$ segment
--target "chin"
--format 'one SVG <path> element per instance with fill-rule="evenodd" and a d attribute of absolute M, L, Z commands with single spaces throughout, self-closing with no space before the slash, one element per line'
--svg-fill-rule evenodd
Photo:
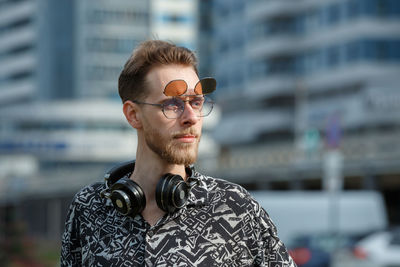
<path fill-rule="evenodd" d="M 165 159 L 170 163 L 172 164 L 183 165 L 187 166 L 195 163 L 197 159 L 197 149 L 196 149 L 190 148 L 192 149 L 175 149 L 166 155 Z"/>

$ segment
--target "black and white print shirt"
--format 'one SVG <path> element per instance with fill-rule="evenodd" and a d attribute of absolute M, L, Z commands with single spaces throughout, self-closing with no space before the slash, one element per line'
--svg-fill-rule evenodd
<path fill-rule="evenodd" d="M 61 266 L 231 266 L 270 266 L 277 267 L 296 266 L 284 245 L 278 237 L 275 226 L 263 208 L 240 186 L 223 180 L 205 176 L 195 172 L 188 181 L 197 181 L 196 185 L 192 188 L 186 206 L 173 214 L 167 214 L 151 227 L 140 214 L 134 218 L 122 215 L 116 211 L 110 200 L 101 197 L 100 192 L 105 189 L 105 183 L 96 183 L 86 187 L 76 194 L 68 212 L 65 229 L 62 240 Z"/>

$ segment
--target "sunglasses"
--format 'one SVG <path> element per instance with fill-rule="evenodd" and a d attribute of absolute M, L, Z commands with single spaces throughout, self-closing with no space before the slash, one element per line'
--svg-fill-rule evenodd
<path fill-rule="evenodd" d="M 163 93 L 167 96 L 175 97 L 178 96 L 185 94 L 188 88 L 188 84 L 183 80 L 177 79 L 178 80 L 173 80 L 168 83 L 165 87 Z M 203 95 L 212 93 L 216 88 L 216 81 L 214 78 L 208 77 L 200 80 L 196 84 L 194 88 L 194 91 L 196 95 Z"/>

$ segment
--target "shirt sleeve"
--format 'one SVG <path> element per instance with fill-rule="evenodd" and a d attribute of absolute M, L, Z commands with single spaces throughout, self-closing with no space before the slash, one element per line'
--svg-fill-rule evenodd
<path fill-rule="evenodd" d="M 81 252 L 82 252 L 79 233 L 79 212 L 77 208 L 78 204 L 75 197 L 68 211 L 65 225 L 65 229 L 62 237 L 60 267 L 69 266 L 82 266 L 81 261 L 82 257 Z"/>
<path fill-rule="evenodd" d="M 259 253 L 255 263 L 258 264 L 255 266 L 266 266 L 289 267 L 295 267 L 297 266 L 289 254 L 283 242 L 279 239 L 276 227 L 267 213 L 256 201 L 256 221 L 258 221 L 260 231 L 259 236 Z"/>

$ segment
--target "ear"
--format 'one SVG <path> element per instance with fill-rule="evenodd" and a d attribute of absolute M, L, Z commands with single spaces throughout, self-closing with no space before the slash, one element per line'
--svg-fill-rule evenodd
<path fill-rule="evenodd" d="M 140 111 L 138 105 L 129 100 L 128 100 L 124 102 L 123 107 L 123 112 L 128 122 L 133 128 L 138 129 L 142 127 L 141 121 L 140 118 Z"/>

